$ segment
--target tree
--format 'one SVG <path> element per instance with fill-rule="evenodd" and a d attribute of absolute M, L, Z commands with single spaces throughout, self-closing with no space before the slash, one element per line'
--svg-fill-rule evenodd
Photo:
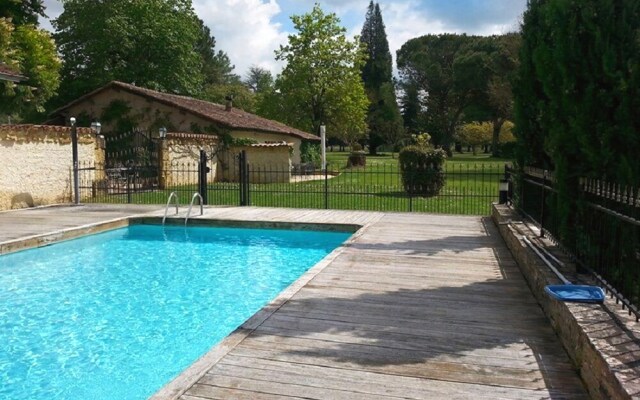
<path fill-rule="evenodd" d="M 0 63 L 3 63 L 28 79 L 17 84 L 9 81 L 0 81 L 0 116 L 10 116 L 15 119 L 35 119 L 38 113 L 43 113 L 45 102 L 55 94 L 59 84 L 59 72 L 61 63 L 57 56 L 55 45 L 49 33 L 30 24 L 14 26 L 9 19 L 0 18 Z"/>
<path fill-rule="evenodd" d="M 233 107 L 238 108 L 251 113 L 255 112 L 256 106 L 256 95 L 245 85 L 241 83 L 235 84 L 212 84 L 205 87 L 204 91 L 200 97 L 205 100 L 220 104 L 226 104 L 228 97 L 232 98 Z"/>
<path fill-rule="evenodd" d="M 235 66 L 231 64 L 229 57 L 226 53 L 220 50 L 216 52 L 215 47 L 216 41 L 210 30 L 201 19 L 196 18 L 200 31 L 198 39 L 196 43 L 196 51 L 200 54 L 202 61 L 202 72 L 205 85 L 213 85 L 236 84 L 240 83 L 240 77 L 233 73 Z"/>
<path fill-rule="evenodd" d="M 202 69 L 202 56 L 198 53 L 196 44 L 202 39 L 202 31 L 192 7 L 191 0 L 145 0 L 137 1 L 117 0 L 103 1 L 79 0 L 65 0 L 63 13 L 52 22 L 56 29 L 55 38 L 64 62 L 62 71 L 63 85 L 59 102 L 68 102 L 114 79 L 161 91 L 192 95 L 198 94 L 202 89 L 203 78 Z"/>
<path fill-rule="evenodd" d="M 367 119 L 369 130 L 369 151 L 371 155 L 376 155 L 377 147 L 383 144 L 394 144 L 403 133 L 402 120 L 398 107 L 392 77 L 392 59 L 379 5 L 371 0 L 367 13 L 360 40 L 366 46 L 368 58 L 362 68 L 362 77 L 367 95 L 370 102 Z"/>
<path fill-rule="evenodd" d="M 0 0 L 0 18 L 4 18 L 11 19 L 13 24 L 16 26 L 25 25 L 31 25 L 38 26 L 38 16 L 46 17 L 44 11 L 43 0 Z"/>
<path fill-rule="evenodd" d="M 513 106 L 512 83 L 518 63 L 519 35 L 514 33 L 486 37 L 459 35 L 429 35 L 408 41 L 398 52 L 398 64 L 402 78 L 401 83 L 404 93 L 402 98 L 403 114 L 407 128 L 414 131 L 430 131 L 434 137 L 434 142 L 448 151 L 453 140 L 458 125 L 465 122 L 478 121 L 490 121 L 493 125 L 493 133 L 492 140 L 494 155 L 499 151 L 499 136 L 502 126 L 512 115 Z"/>
<path fill-rule="evenodd" d="M 485 122 L 472 122 L 462 125 L 459 129 L 457 137 L 461 144 L 471 146 L 473 149 L 473 155 L 477 154 L 477 147 L 480 146 L 489 144 L 491 142 L 493 129 L 492 124 Z"/>
<path fill-rule="evenodd" d="M 545 1 L 539 0 L 530 0 L 526 11 L 523 16 L 523 22 L 521 31 L 522 43 L 519 55 L 520 63 L 517 72 L 513 90 L 514 94 L 514 107 L 516 130 L 518 141 L 517 159 L 521 166 L 535 166 L 549 169 L 551 162 L 549 156 L 545 153 L 544 144 L 547 133 L 543 119 L 543 104 L 538 103 L 548 101 L 534 61 L 534 54 L 545 40 L 549 40 L 543 26 L 542 6 Z"/>
<path fill-rule="evenodd" d="M 404 126 L 408 134 L 416 134 L 422 130 L 427 130 L 423 128 L 424 124 L 421 120 L 421 116 L 423 113 L 421 97 L 416 83 L 408 80 L 399 82 L 402 91 L 402 95 L 400 99 L 401 107 L 401 113 L 403 120 Z"/>
<path fill-rule="evenodd" d="M 523 149 L 521 163 L 548 167 L 552 164 L 562 174 L 593 176 L 632 183 L 640 181 L 640 170 L 634 161 L 638 148 L 637 136 L 639 121 L 635 116 L 634 105 L 638 104 L 637 95 L 638 70 L 627 66 L 637 65 L 639 44 L 637 38 L 640 25 L 634 18 L 640 13 L 637 6 L 613 0 L 570 3 L 555 0 L 541 1 L 531 1 L 524 17 L 522 36 L 521 66 L 516 89 L 517 131 Z M 569 26 L 554 25 L 563 19 Z"/>
<path fill-rule="evenodd" d="M 476 121 L 464 124 L 458 129 L 457 139 L 464 145 L 473 146 L 473 153 L 476 154 L 478 146 L 486 146 L 489 144 L 499 147 L 499 144 L 508 143 L 515 140 L 512 133 L 513 124 L 509 121 L 505 121 L 501 123 L 497 141 L 493 144 L 495 126 L 493 122 L 482 122 Z"/>
<path fill-rule="evenodd" d="M 575 214 L 580 212 L 580 177 L 590 177 L 608 180 L 621 185 L 640 186 L 640 163 L 636 162 L 640 149 L 640 119 L 637 112 L 640 107 L 640 43 L 640 8 L 635 1 L 613 0 L 586 0 L 575 2 L 556 0 L 530 0 L 524 16 L 522 30 L 522 48 L 515 92 L 517 137 L 520 149 L 519 164 L 553 168 L 557 194 L 551 206 L 558 218 L 560 235 L 570 249 L 577 247 L 578 239 Z"/>
<path fill-rule="evenodd" d="M 407 41 L 398 52 L 398 65 L 404 87 L 409 87 L 426 95 L 423 104 L 410 106 L 416 109 L 425 110 L 423 130 L 428 131 L 432 136 L 435 144 L 441 146 L 449 153 L 457 127 L 465 109 L 471 105 L 485 89 L 488 75 L 490 71 L 489 66 L 488 54 L 477 47 L 477 38 L 464 35 L 445 34 L 443 35 L 428 35 Z M 418 95 L 406 99 L 417 100 Z"/>
<path fill-rule="evenodd" d="M 287 62 L 285 67 L 275 83 L 275 90 L 269 98 L 274 105 L 263 110 L 270 116 L 303 130 L 318 133 L 321 124 L 327 124 L 327 131 L 351 143 L 366 134 L 366 114 L 368 102 L 360 74 L 360 70 L 364 62 L 365 55 L 357 40 L 348 40 L 345 36 L 346 29 L 339 25 L 339 20 L 335 14 L 325 14 L 317 3 L 309 14 L 291 17 L 297 33 L 289 36 L 288 44 L 276 51 L 276 59 Z"/>
<path fill-rule="evenodd" d="M 267 92 L 273 90 L 274 80 L 271 72 L 263 68 L 254 65 L 251 66 L 246 78 L 245 83 L 253 93 L 262 93 Z"/>
<path fill-rule="evenodd" d="M 486 90 L 486 99 L 485 103 L 493 126 L 492 133 L 492 156 L 496 157 L 500 156 L 500 148 L 499 144 L 502 127 L 508 120 L 513 119 L 513 91 L 512 86 L 519 63 L 518 53 L 520 48 L 520 35 L 516 33 L 512 33 L 504 35 L 491 37 L 487 40 L 494 42 L 495 47 L 490 55 L 491 59 L 491 75 Z"/>

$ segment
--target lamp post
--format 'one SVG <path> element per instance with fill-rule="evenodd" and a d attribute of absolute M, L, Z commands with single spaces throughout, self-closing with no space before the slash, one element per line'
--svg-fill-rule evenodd
<path fill-rule="evenodd" d="M 96 137 L 100 135 L 101 131 L 101 123 L 99 122 L 92 122 L 91 125 L 92 132 L 96 135 Z"/>
<path fill-rule="evenodd" d="M 166 127 L 160 127 L 159 130 L 159 138 L 162 140 L 166 139 L 167 131 Z"/>
<path fill-rule="evenodd" d="M 72 116 L 69 120 L 71 127 L 72 154 L 73 168 L 74 200 L 74 204 L 79 205 L 79 181 L 78 158 L 78 140 L 76 124 L 76 118 Z"/>
<path fill-rule="evenodd" d="M 505 179 L 501 179 L 499 183 L 499 204 L 507 204 L 508 202 L 509 185 L 510 185 L 509 181 Z"/>

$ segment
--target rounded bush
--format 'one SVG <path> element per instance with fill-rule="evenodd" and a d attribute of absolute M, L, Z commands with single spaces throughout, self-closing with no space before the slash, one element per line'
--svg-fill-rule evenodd
<path fill-rule="evenodd" d="M 446 153 L 440 149 L 435 149 L 412 145 L 402 149 L 399 154 L 399 163 L 404 189 L 408 194 L 425 197 L 430 197 L 438 195 L 445 182 L 445 177 L 443 171 L 443 167 L 446 157 Z"/>

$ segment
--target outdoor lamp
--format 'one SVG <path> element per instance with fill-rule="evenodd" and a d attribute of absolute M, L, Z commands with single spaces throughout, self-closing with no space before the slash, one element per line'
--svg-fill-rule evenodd
<path fill-rule="evenodd" d="M 159 138 L 161 139 L 165 139 L 167 134 L 167 131 L 166 127 L 163 127 L 159 128 Z"/>
<path fill-rule="evenodd" d="M 69 121 L 71 125 L 71 126 L 75 126 L 76 122 L 76 118 L 74 117 L 70 117 Z"/>
<path fill-rule="evenodd" d="M 100 135 L 101 131 L 101 123 L 97 122 L 92 122 L 91 125 L 92 132 L 97 136 Z"/>
<path fill-rule="evenodd" d="M 505 179 L 501 179 L 499 183 L 499 204 L 505 204 L 508 202 L 509 182 L 509 181 Z"/>

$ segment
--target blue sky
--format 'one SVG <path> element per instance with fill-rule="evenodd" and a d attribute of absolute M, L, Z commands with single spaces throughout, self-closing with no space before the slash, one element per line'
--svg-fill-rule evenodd
<path fill-rule="evenodd" d="M 282 67 L 274 60 L 274 50 L 286 43 L 287 35 L 294 32 L 289 16 L 309 12 L 313 6 L 312 0 L 192 0 L 197 14 L 209 26 L 217 41 L 217 48 L 227 52 L 239 75 L 244 76 L 251 65 L 257 65 L 278 73 Z M 526 7 L 526 0 L 381 0 L 380 5 L 392 54 L 409 39 L 431 33 L 436 34 L 449 32 L 485 35 L 504 33 L 518 29 L 520 18 Z M 350 36 L 360 33 L 369 0 L 319 0 L 323 10 L 337 14 Z M 63 9 L 59 0 L 44 0 L 49 17 L 56 18 Z M 48 21 L 41 21 L 43 28 L 52 29 Z"/>

